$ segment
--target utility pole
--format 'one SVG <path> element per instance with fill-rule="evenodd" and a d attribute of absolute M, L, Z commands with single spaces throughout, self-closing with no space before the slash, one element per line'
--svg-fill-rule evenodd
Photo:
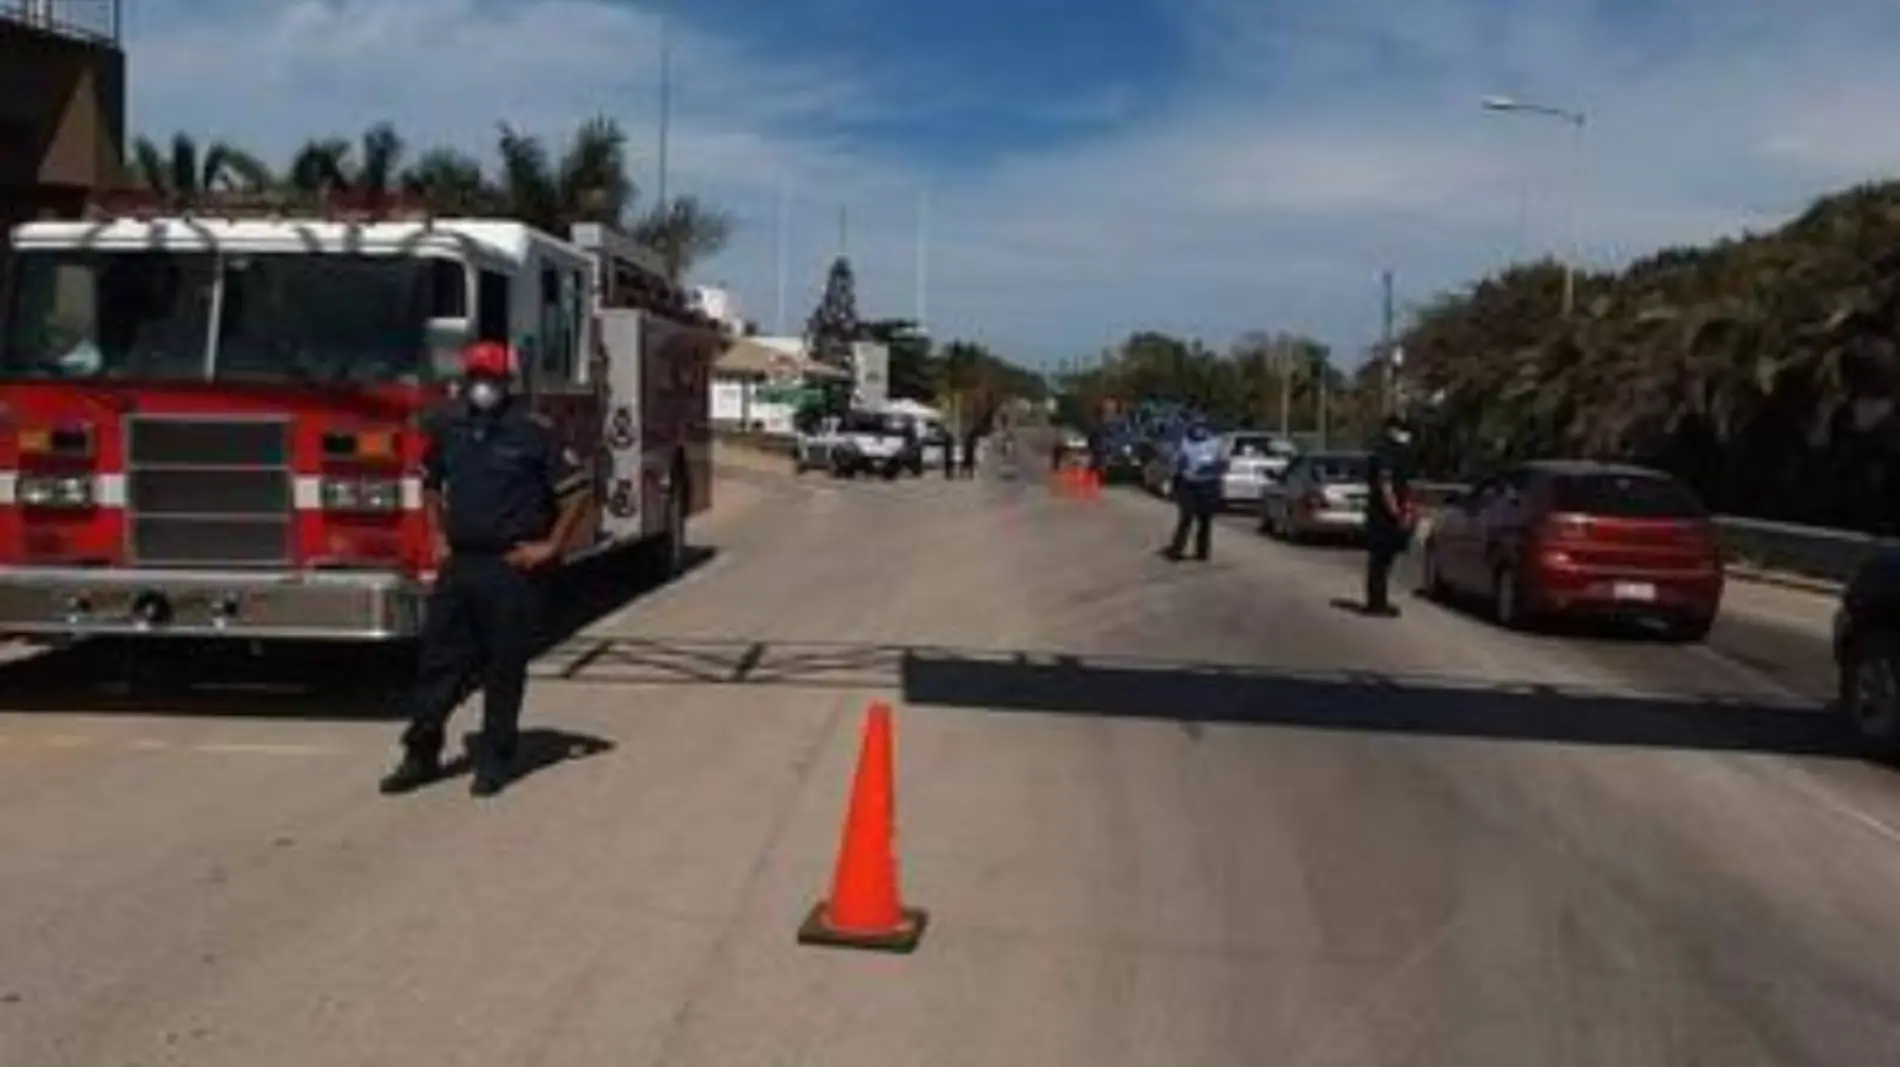
<path fill-rule="evenodd" d="M 1316 427 L 1319 449 L 1326 449 L 1328 442 L 1328 416 L 1330 363 L 1323 358 L 1315 361 L 1316 381 Z"/>
<path fill-rule="evenodd" d="M 1292 373 L 1291 347 L 1287 338 L 1278 335 L 1274 342 L 1279 370 L 1280 384 L 1280 433 L 1282 437 L 1289 437 L 1291 429 L 1290 424 Z"/>
<path fill-rule="evenodd" d="M 662 9 L 660 20 L 660 68 L 656 195 L 657 214 L 663 220 L 667 217 L 668 203 L 667 187 L 671 101 L 671 11 Z"/>
<path fill-rule="evenodd" d="M 786 326 L 789 243 L 789 188 L 781 181 L 778 214 L 776 295 L 777 299 L 775 335 L 783 337 Z"/>
<path fill-rule="evenodd" d="M 1394 359 L 1396 349 L 1394 335 L 1394 274 L 1389 269 L 1382 272 L 1382 318 L 1383 322 L 1381 350 L 1383 376 L 1382 407 L 1385 414 L 1391 414 L 1394 409 L 1395 364 Z"/>
<path fill-rule="evenodd" d="M 917 236 L 915 279 L 915 310 L 916 328 L 919 333 L 928 334 L 927 319 L 928 255 L 930 211 L 929 191 L 927 187 L 919 191 L 918 203 Z"/>

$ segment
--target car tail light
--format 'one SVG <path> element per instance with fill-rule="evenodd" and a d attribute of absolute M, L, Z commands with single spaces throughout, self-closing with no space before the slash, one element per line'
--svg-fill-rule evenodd
<path fill-rule="evenodd" d="M 402 510 L 401 484 L 393 479 L 375 478 L 332 477 L 323 479 L 321 494 L 322 507 L 325 511 L 385 514 Z"/>
<path fill-rule="evenodd" d="M 1573 543 L 1590 539 L 1591 533 L 1590 521 L 1587 517 L 1573 514 L 1554 514 L 1545 518 L 1538 528 L 1539 537 L 1544 542 L 1558 544 Z"/>

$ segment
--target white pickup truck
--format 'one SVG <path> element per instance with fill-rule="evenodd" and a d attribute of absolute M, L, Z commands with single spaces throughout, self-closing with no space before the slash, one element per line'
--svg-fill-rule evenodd
<path fill-rule="evenodd" d="M 839 422 L 829 453 L 829 466 L 833 476 L 845 478 L 875 474 L 891 480 L 904 471 L 920 477 L 923 470 L 922 441 L 902 416 L 877 411 L 851 411 Z"/>

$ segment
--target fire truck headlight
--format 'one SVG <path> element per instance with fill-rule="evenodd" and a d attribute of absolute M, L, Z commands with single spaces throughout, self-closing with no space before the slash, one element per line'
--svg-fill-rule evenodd
<path fill-rule="evenodd" d="M 333 478 L 324 480 L 322 491 L 322 503 L 325 510 L 364 512 L 392 512 L 400 509 L 401 498 L 399 482 L 387 479 L 343 479 Z"/>
<path fill-rule="evenodd" d="M 83 476 L 27 476 L 20 479 L 17 488 L 17 499 L 23 506 L 42 508 L 87 508 L 93 505 L 94 499 L 92 478 Z"/>
<path fill-rule="evenodd" d="M 361 506 L 366 510 L 381 512 L 390 512 L 399 510 L 401 501 L 400 486 L 396 481 L 385 479 L 372 479 L 361 483 Z"/>

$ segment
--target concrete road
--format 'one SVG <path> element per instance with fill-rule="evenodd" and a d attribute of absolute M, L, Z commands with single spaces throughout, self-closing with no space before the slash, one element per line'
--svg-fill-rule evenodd
<path fill-rule="evenodd" d="M 222 684 L 166 693 L 167 670 L 143 669 L 138 694 L 113 686 L 103 652 L 38 660 L 0 676 L 0 737 L 0 1063 L 29 1065 L 926 1065 L 1832 1065 L 1900 1063 L 1900 780 L 1848 757 L 1793 662 L 1820 605 L 1750 602 L 1707 648 L 1674 648 L 1610 636 L 1524 637 L 1419 601 L 1399 620 L 1366 619 L 1331 604 L 1354 593 L 1351 557 L 1221 531 L 1211 565 L 1170 565 L 1152 555 L 1168 513 L 1133 494 L 1066 502 L 1028 484 L 794 481 L 768 462 L 730 471 L 726 507 L 699 534 L 711 556 L 683 580 L 620 605 L 611 573 L 590 582 L 591 623 L 542 658 L 531 694 L 537 770 L 494 801 L 473 801 L 459 780 L 399 801 L 373 794 L 396 727 L 380 718 L 389 680 L 358 658 L 316 657 L 263 670 L 172 655 Z M 920 952 L 901 958 L 798 947 L 793 931 L 829 878 L 864 705 L 897 701 L 905 896 L 933 914 Z"/>

